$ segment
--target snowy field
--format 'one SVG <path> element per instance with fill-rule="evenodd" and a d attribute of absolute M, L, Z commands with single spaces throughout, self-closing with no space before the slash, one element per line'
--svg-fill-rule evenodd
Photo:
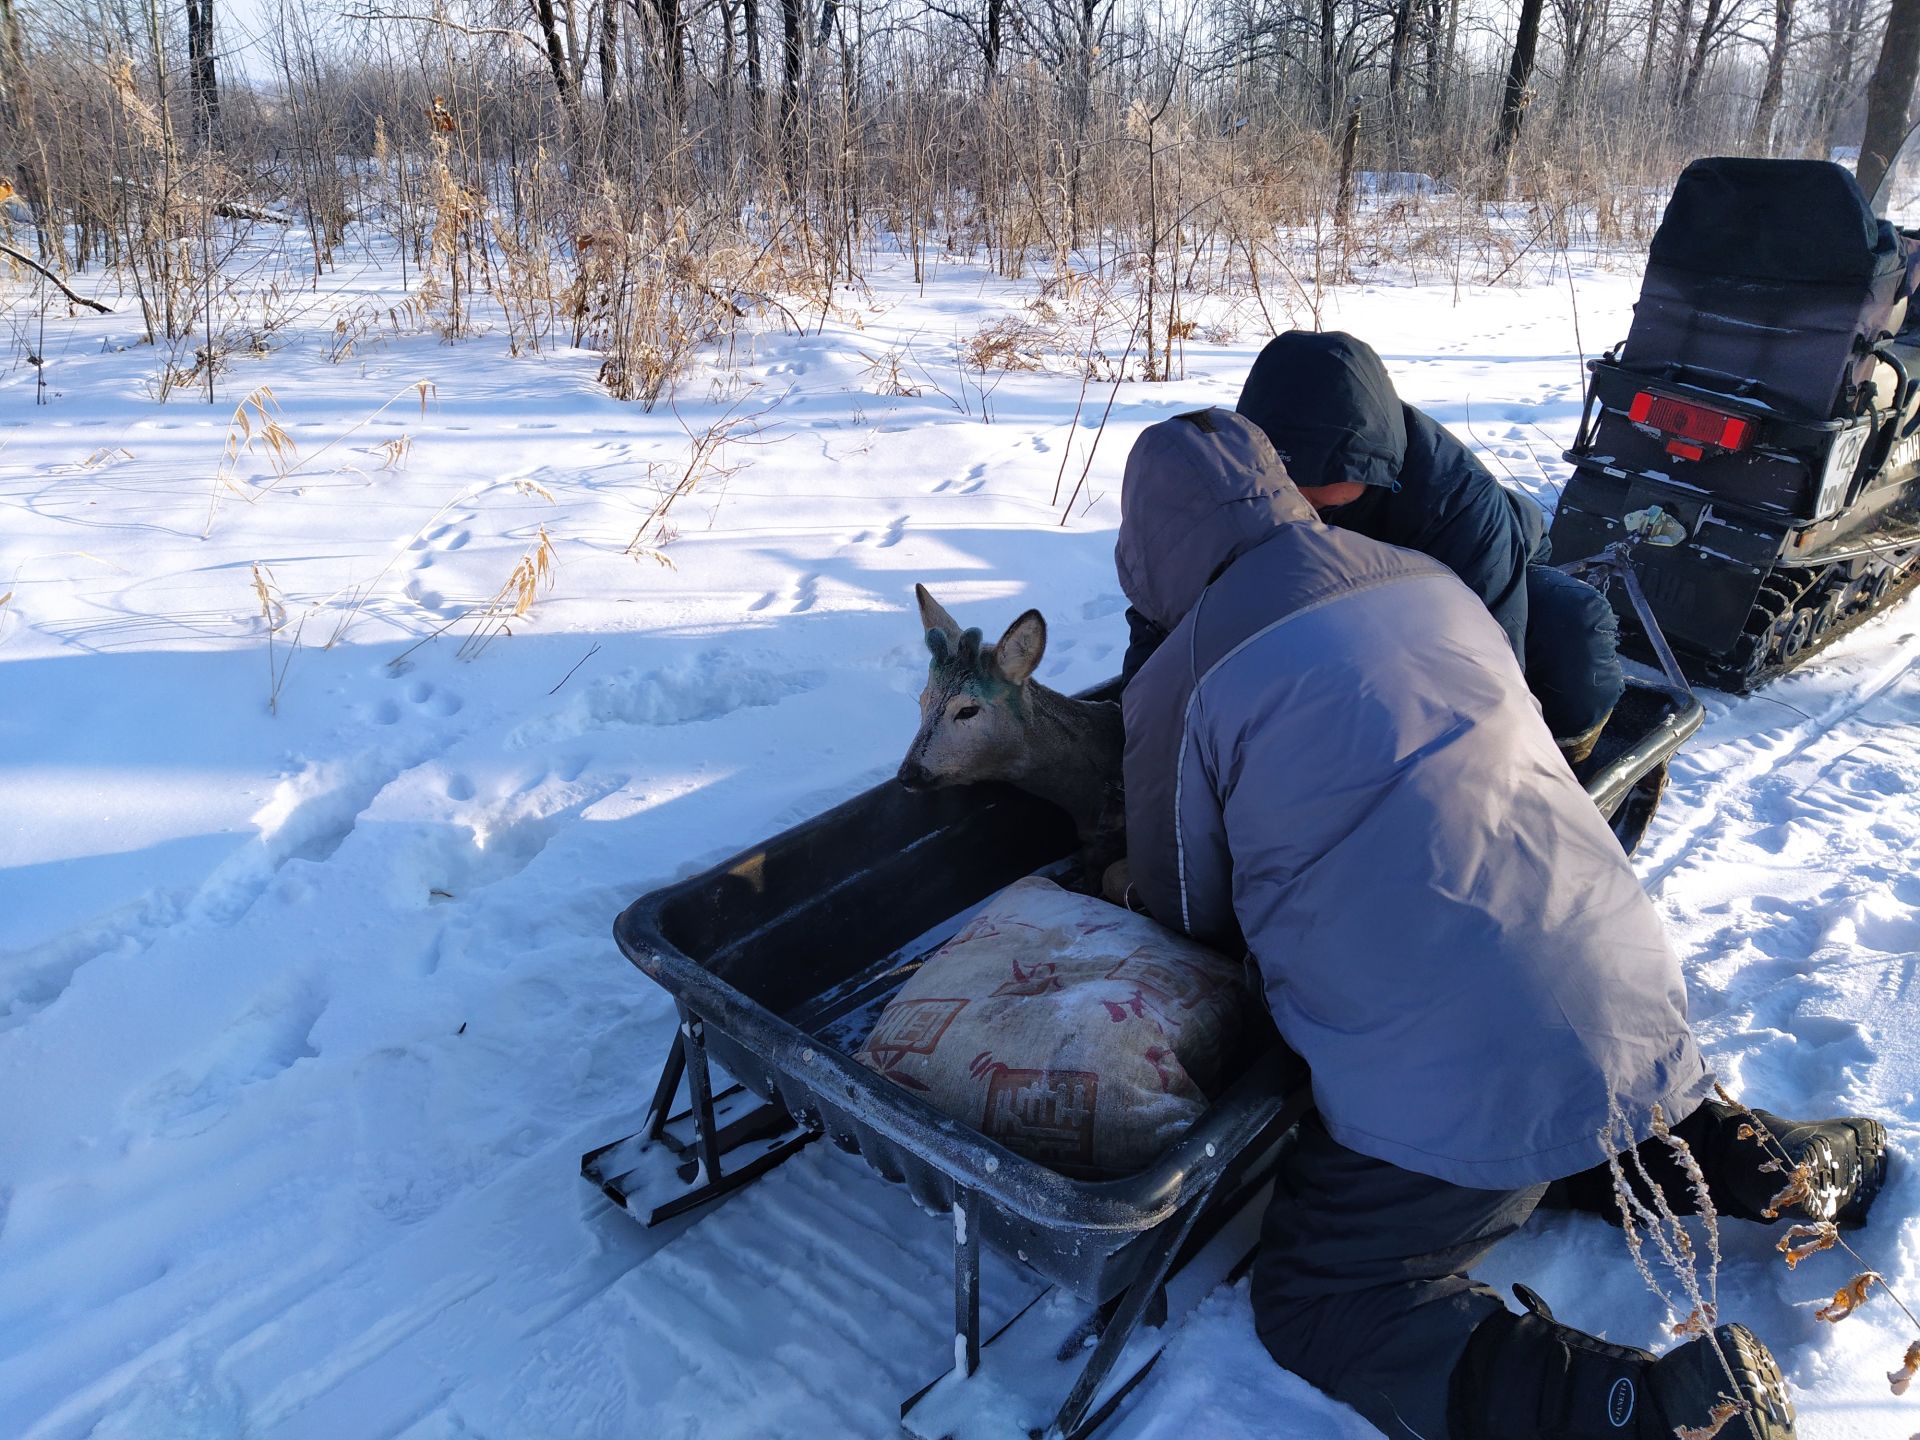
<path fill-rule="evenodd" d="M 1231 404 L 1264 333 L 1187 348 L 1185 381 L 1119 388 L 1083 494 L 1060 523 L 1112 388 L 1056 375 L 963 376 L 955 347 L 1033 291 L 948 262 L 922 290 L 895 264 L 809 336 L 765 335 L 683 385 L 678 414 L 607 400 L 582 352 L 510 357 L 503 337 L 369 336 L 337 364 L 326 306 L 220 378 L 222 403 L 155 402 L 129 313 L 47 324 L 45 406 L 18 354 L 0 366 L 0 908 L 0 1436 L 754 1439 L 893 1436 L 900 1402 L 950 1363 L 950 1231 L 852 1158 L 821 1145 L 666 1236 L 618 1216 L 576 1176 L 580 1152 L 633 1130 L 673 1028 L 667 998 L 619 956 L 607 932 L 626 902 L 891 776 L 914 726 L 924 663 L 912 583 L 992 633 L 1035 604 L 1052 627 L 1042 680 L 1072 690 L 1116 672 L 1125 632 L 1111 560 L 1121 460 L 1143 426 L 1196 403 Z M 1920 603 L 1910 602 L 1758 697 L 1710 703 L 1638 862 L 1685 959 L 1696 1021 L 1719 1073 L 1737 1093 L 1787 1114 L 1879 1113 L 1893 1129 L 1896 1170 L 1857 1246 L 1909 1296 L 1920 1291 L 1920 872 Z M 1580 266 L 1516 289 L 1358 282 L 1329 295 L 1323 321 L 1372 341 L 1402 390 L 1550 506 L 1581 403 L 1573 303 L 1589 354 L 1624 336 L 1636 276 Z M 1722 1311 L 1770 1340 L 1796 1388 L 1809 1440 L 1883 1440 L 1920 1431 L 1920 1399 L 1893 1400 L 1884 1379 L 1911 1338 L 1884 1299 L 1837 1327 L 1812 1313 L 1852 1271 L 1832 1253 L 1787 1272 L 1762 1231 L 1727 1224 Z M 1126 1440 L 1367 1436 L 1371 1428 L 1274 1367 L 1256 1341 L 1244 1284 L 1206 1299 L 1110 1431 Z M 1663 1319 L 1613 1231 L 1589 1217 L 1542 1216 L 1484 1269 L 1487 1280 L 1533 1284 L 1568 1321 L 1628 1343 L 1661 1344 Z M 706 428 L 731 411 L 757 431 L 670 509 L 655 559 L 625 553 Z M 274 391 L 298 466 L 255 445 L 223 465 L 232 406 L 260 384 Z M 552 582 L 488 644 L 478 615 L 545 531 Z M 398 276 L 368 263 L 331 304 L 398 303 Z M 988 1258 L 989 1325 L 1030 1296 L 1030 1281 Z M 908 396 L 883 381 L 887 351 L 905 355 Z"/>

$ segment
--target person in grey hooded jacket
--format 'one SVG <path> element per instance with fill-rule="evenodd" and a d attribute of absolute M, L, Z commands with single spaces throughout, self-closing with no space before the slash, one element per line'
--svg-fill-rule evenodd
<path fill-rule="evenodd" d="M 1599 1208 L 1613 1199 L 1590 1179 L 1606 1134 L 1624 1148 L 1646 1141 L 1661 1113 L 1695 1146 L 1723 1213 L 1759 1217 L 1774 1184 L 1757 1143 L 1736 1141 L 1740 1113 L 1718 1102 L 1688 1023 L 1680 965 L 1613 835 L 1563 761 L 1530 696 L 1508 639 L 1477 597 L 1438 561 L 1323 525 L 1258 427 L 1234 412 L 1210 409 L 1149 427 L 1127 460 L 1116 562 L 1128 600 L 1166 636 L 1123 693 L 1127 838 L 1133 888 L 1156 919 L 1256 962 L 1279 1033 L 1309 1066 L 1316 1109 L 1283 1166 L 1252 1280 L 1257 1323 L 1273 1356 L 1396 1435 L 1471 1440 L 1670 1434 L 1672 1424 L 1701 1424 L 1725 1373 L 1697 1344 L 1662 1358 L 1592 1340 L 1536 1311 L 1516 1316 L 1464 1272 L 1560 1183 L 1564 1202 Z M 1862 1216 L 1884 1168 L 1885 1132 L 1867 1120 L 1778 1129 L 1821 1165 L 1840 1218 Z M 1791 1409 L 1766 1349 L 1741 1327 L 1720 1327 L 1718 1343 L 1754 1376 L 1750 1399 L 1774 1419 L 1761 1440 L 1791 1433 Z M 1676 1179 L 1664 1145 L 1651 1144 L 1656 1180 Z M 1690 1210 L 1691 1191 L 1672 1183 L 1675 1207 Z"/>

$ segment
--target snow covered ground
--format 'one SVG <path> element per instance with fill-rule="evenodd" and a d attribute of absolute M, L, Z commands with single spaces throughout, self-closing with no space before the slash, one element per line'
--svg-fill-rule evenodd
<path fill-rule="evenodd" d="M 1125 628 L 1110 559 L 1121 458 L 1143 425 L 1200 402 L 1231 403 L 1263 333 L 1189 348 L 1184 382 L 1120 387 L 1081 502 L 1059 523 L 1109 394 L 1054 375 L 1008 375 L 986 403 L 955 368 L 955 345 L 1033 292 L 951 262 L 920 292 L 898 265 L 808 337 L 766 335 L 651 414 L 604 398 L 585 353 L 509 357 L 503 338 L 372 337 L 332 365 L 325 308 L 222 378 L 222 405 L 149 398 L 154 357 L 125 315 L 48 324 L 45 406 L 16 355 L 0 381 L 0 873 L 0 1434 L 42 1437 L 888 1437 L 900 1401 L 949 1363 L 949 1230 L 851 1158 L 822 1145 L 665 1236 L 615 1215 L 576 1175 L 580 1152 L 632 1130 L 673 1022 L 665 997 L 618 956 L 607 928 L 627 901 L 890 776 L 912 731 L 924 660 L 910 589 L 922 580 L 961 618 L 994 631 L 1032 603 L 1052 624 L 1043 680 L 1076 689 L 1116 671 Z M 1909 603 L 1756 698 L 1712 700 L 1639 862 L 1686 959 L 1696 1018 L 1728 1084 L 1777 1111 L 1882 1113 L 1895 1132 L 1896 1173 L 1859 1245 L 1909 1295 L 1920 1292 L 1920 994 L 1919 603 Z M 1406 395 L 1466 437 L 1499 473 L 1551 503 L 1581 399 L 1572 302 L 1590 350 L 1623 335 L 1636 277 L 1582 266 L 1516 290 L 1360 282 L 1331 293 L 1323 319 L 1377 345 Z M 1811 1313 L 1851 1273 L 1831 1254 L 1787 1273 L 1764 1234 L 1728 1224 L 1723 1310 L 1769 1337 L 1796 1387 L 1810 1440 L 1920 1431 L 1920 1400 L 1890 1398 L 1884 1378 L 1911 1337 L 1884 1300 L 1836 1328 Z M 1266 1359 L 1242 1287 L 1204 1301 L 1111 1431 L 1128 1440 L 1372 1434 Z M 1612 1230 L 1589 1218 L 1543 1216 L 1494 1257 L 1485 1277 L 1533 1284 L 1572 1322 L 1633 1343 L 1658 1343 L 1662 1321 Z M 672 509 L 666 565 L 624 553 L 700 432 L 731 410 L 759 431 Z M 269 384 L 303 464 L 285 476 L 258 446 L 222 470 L 232 405 Z M 473 659 L 456 653 L 544 527 L 553 584 Z M 988 1261 L 989 1321 L 1032 1293 L 1012 1265 Z M 332 303 L 395 302 L 397 277 L 370 265 Z M 911 395 L 881 393 L 886 351 L 908 356 Z M 270 650 L 254 562 L 286 620 Z"/>

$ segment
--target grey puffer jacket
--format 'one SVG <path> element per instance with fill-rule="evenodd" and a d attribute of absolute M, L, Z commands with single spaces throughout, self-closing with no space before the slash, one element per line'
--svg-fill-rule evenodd
<path fill-rule="evenodd" d="M 1256 425 L 1215 409 L 1147 429 L 1127 461 L 1116 563 L 1129 600 L 1169 635 L 1125 691 L 1127 832 L 1134 884 L 1156 918 L 1221 946 L 1243 942 L 1259 966 L 1278 1030 L 1311 1067 L 1316 1102 L 1333 1136 L 1352 1150 L 1463 1186 L 1508 1190 L 1559 1178 L 1597 1164 L 1611 1105 L 1622 1109 L 1636 1141 L 1647 1137 L 1652 1106 L 1684 1118 L 1711 1086 L 1688 1024 L 1680 966 L 1627 860 L 1540 721 L 1507 638 L 1477 597 L 1436 561 L 1321 524 Z"/>

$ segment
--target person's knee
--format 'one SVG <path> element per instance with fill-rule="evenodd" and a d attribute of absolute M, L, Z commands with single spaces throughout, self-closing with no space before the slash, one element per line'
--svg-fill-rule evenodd
<path fill-rule="evenodd" d="M 1534 567 L 1529 573 L 1529 602 L 1526 652 L 1529 685 L 1540 702 L 1547 725 L 1556 737 L 1581 736 L 1602 722 L 1618 702 L 1626 686 L 1618 656 L 1618 620 L 1606 597 L 1586 584 L 1549 567 Z"/>

